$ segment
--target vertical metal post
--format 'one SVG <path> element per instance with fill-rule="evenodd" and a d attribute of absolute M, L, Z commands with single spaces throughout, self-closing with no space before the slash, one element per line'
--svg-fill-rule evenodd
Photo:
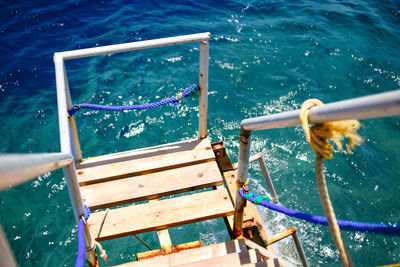
<path fill-rule="evenodd" d="M 17 264 L 11 249 L 7 240 L 5 236 L 1 226 L 0 227 L 0 266 L 5 267 L 17 267 Z"/>
<path fill-rule="evenodd" d="M 200 89 L 199 110 L 199 138 L 201 139 L 207 137 L 207 119 L 208 97 L 208 76 L 209 54 L 209 40 L 205 41 L 200 41 L 200 63 L 199 85 Z"/>
<path fill-rule="evenodd" d="M 264 160 L 262 154 L 260 153 L 261 154 L 259 158 L 258 159 L 260 166 L 267 184 L 269 190 L 271 195 L 272 202 L 276 204 L 277 203 L 279 202 L 275 189 L 270 176 Z"/>
<path fill-rule="evenodd" d="M 65 71 L 64 61 L 63 57 L 55 53 L 54 58 L 56 74 L 57 97 L 58 107 L 59 125 L 61 149 L 62 152 L 72 155 L 71 144 L 72 140 L 70 139 L 67 103 L 67 93 Z M 78 222 L 80 218 L 84 213 L 83 203 L 80 192 L 79 185 L 76 175 L 74 162 L 66 167 L 62 168 L 67 182 L 68 190 L 76 221 Z M 93 242 L 89 232 L 85 233 L 86 247 L 87 252 L 86 257 L 90 265 L 94 266 L 97 261 L 97 257 L 95 253 Z"/>
<path fill-rule="evenodd" d="M 73 147 L 74 157 L 76 161 L 81 161 L 82 159 L 82 155 L 79 140 L 77 129 L 77 128 L 74 115 L 68 117 L 70 128 L 72 140 Z M 73 105 L 72 104 L 71 96 L 69 86 L 66 70 L 64 62 L 63 65 L 64 77 L 63 75 L 65 90 L 67 106 L 67 110 L 71 110 Z"/>
<path fill-rule="evenodd" d="M 299 237 L 297 231 L 295 231 L 292 235 L 295 245 L 297 251 L 301 262 L 303 267 L 309 267 L 309 264 L 307 260 Z"/>
<path fill-rule="evenodd" d="M 242 234 L 243 221 L 244 203 L 245 203 L 244 199 L 240 196 L 238 192 L 241 187 L 246 181 L 248 170 L 250 150 L 251 138 L 251 131 L 246 131 L 241 126 L 240 141 L 238 160 L 237 181 L 237 191 L 235 204 L 234 223 L 234 232 L 237 236 Z"/>
<path fill-rule="evenodd" d="M 60 139 L 61 151 L 64 153 L 72 154 L 71 151 L 69 131 L 69 127 L 67 106 L 66 95 L 65 81 L 64 74 L 65 76 L 64 67 L 64 59 L 55 52 L 54 59 L 56 75 L 57 97 L 58 111 L 59 125 Z"/>
<path fill-rule="evenodd" d="M 64 61 L 62 57 L 55 54 L 54 58 L 56 71 L 57 98 L 58 104 L 59 127 L 60 135 L 61 151 L 68 154 L 72 155 L 71 146 L 71 142 L 69 132 L 69 127 L 66 94 L 65 82 Z M 80 193 L 79 186 L 76 175 L 75 170 L 74 164 L 71 164 L 64 168 L 63 167 L 64 174 L 66 178 L 71 201 L 73 207 L 76 221 L 80 219 L 78 218 L 84 213 L 83 204 Z"/>

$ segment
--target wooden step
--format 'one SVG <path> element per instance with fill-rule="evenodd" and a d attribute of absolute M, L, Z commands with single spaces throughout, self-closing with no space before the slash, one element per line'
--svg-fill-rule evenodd
<path fill-rule="evenodd" d="M 81 187 L 81 194 L 84 202 L 91 210 L 109 207 L 145 200 L 155 199 L 164 196 L 186 192 L 192 190 L 221 185 L 223 183 L 222 176 L 215 161 L 203 163 L 159 172 L 132 177 L 100 183 L 84 186 Z"/>
<path fill-rule="evenodd" d="M 85 185 L 129 177 L 157 172 L 165 170 L 197 164 L 216 160 L 208 138 L 198 140 L 191 140 L 175 143 L 129 151 L 112 154 L 86 159 L 76 163 L 76 171 L 78 180 L 80 185 Z"/>
<path fill-rule="evenodd" d="M 120 265 L 117 267 L 121 267 L 152 266 L 170 266 L 184 264 L 188 264 L 192 262 L 199 261 L 234 253 L 239 253 L 247 250 L 246 246 L 243 239 L 240 239 L 211 245 L 194 249 L 187 250 L 172 254 L 139 261 L 131 262 Z"/>
<path fill-rule="evenodd" d="M 176 226 L 215 218 L 228 216 L 234 214 L 234 209 L 229 197 L 226 189 L 219 189 L 168 199 L 137 205 L 115 209 L 94 213 L 89 218 L 88 223 L 92 236 L 98 241 L 145 232 L 164 229 Z"/>
<path fill-rule="evenodd" d="M 267 266 L 261 257 L 257 250 L 251 249 L 250 250 L 239 252 L 241 253 L 234 253 L 221 256 L 214 257 L 207 259 L 198 261 L 190 262 L 190 264 L 185 263 L 177 265 L 170 265 L 176 267 L 181 267 L 190 265 L 191 267 L 216 266 L 222 267 L 243 266 Z"/>

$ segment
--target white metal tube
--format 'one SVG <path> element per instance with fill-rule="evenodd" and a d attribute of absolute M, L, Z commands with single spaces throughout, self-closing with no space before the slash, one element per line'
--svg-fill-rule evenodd
<path fill-rule="evenodd" d="M 249 163 L 251 163 L 255 161 L 258 161 L 261 156 L 262 158 L 262 153 L 260 153 L 262 152 L 258 153 L 249 157 Z M 232 165 L 233 169 L 237 169 L 238 167 L 238 162 L 233 164 Z"/>
<path fill-rule="evenodd" d="M 80 218 L 80 216 L 84 214 L 83 202 L 81 197 L 78 180 L 77 179 L 74 164 L 71 164 L 63 168 L 63 172 L 67 182 L 67 185 L 70 199 L 73 209 L 76 221 L 78 222 Z"/>
<path fill-rule="evenodd" d="M 8 241 L 5 236 L 1 226 L 0 227 L 0 267 L 17 267 L 17 264 L 12 251 L 8 242 Z"/>
<path fill-rule="evenodd" d="M 327 104 L 311 108 L 309 115 L 310 122 L 315 123 L 319 123 L 328 121 L 354 119 L 361 119 L 400 115 L 400 90 L 397 90 L 388 92 L 367 96 Z M 300 110 L 286 112 L 253 118 L 246 119 L 241 122 L 241 126 L 246 130 L 252 130 L 269 129 L 283 127 L 295 126 L 300 124 Z"/>
<path fill-rule="evenodd" d="M 69 127 L 67 106 L 66 93 L 64 62 L 63 57 L 59 53 L 55 53 L 54 58 L 56 74 L 57 96 L 60 138 L 61 150 L 64 154 L 65 153 L 72 155 L 71 146 L 71 142 L 69 132 Z M 80 215 L 84 214 L 83 204 L 80 193 L 79 186 L 76 175 L 75 170 L 74 164 L 71 164 L 66 167 L 62 168 L 67 182 L 70 199 L 72 204 L 76 220 L 78 221 Z"/>
<path fill-rule="evenodd" d="M 57 96 L 59 125 L 60 138 L 61 152 L 71 154 L 71 147 L 69 131 L 68 113 L 67 106 L 66 93 L 65 80 L 64 63 L 63 59 L 61 55 L 55 52 L 54 58 L 56 77 Z"/>
<path fill-rule="evenodd" d="M 131 51 L 158 47 L 174 45 L 195 42 L 208 41 L 210 38 L 210 33 L 206 32 L 207 33 L 203 33 L 188 35 L 150 40 L 113 45 L 91 48 L 69 51 L 59 53 L 63 58 L 65 60 L 94 56 L 99 55 Z"/>
<path fill-rule="evenodd" d="M 72 141 L 73 147 L 74 157 L 76 161 L 80 161 L 82 159 L 82 155 L 79 140 L 75 118 L 74 116 L 69 116 L 68 119 L 71 132 Z M 72 101 L 70 91 L 67 74 L 64 62 L 63 65 L 64 77 L 63 75 L 65 90 L 66 97 L 67 109 L 68 111 L 72 109 Z"/>
<path fill-rule="evenodd" d="M 237 178 L 238 182 L 243 184 L 246 180 L 248 172 L 248 166 L 250 151 L 251 135 L 251 131 L 246 131 L 241 128 L 240 143 L 239 150 L 238 163 Z M 244 199 L 240 196 L 239 192 L 240 187 L 238 185 L 237 190 L 235 203 L 234 224 L 234 228 L 235 234 L 240 234 L 242 230 L 243 222 L 244 203 Z"/>
<path fill-rule="evenodd" d="M 0 154 L 0 191 L 12 186 L 28 181 L 47 172 L 64 167 L 73 162 L 71 155 L 64 153 L 38 153 L 36 154 Z"/>
<path fill-rule="evenodd" d="M 208 40 L 200 41 L 200 62 L 199 85 L 200 89 L 199 110 L 199 137 L 204 139 L 207 135 L 207 120 L 208 98 L 208 77 L 209 55 L 209 44 Z"/>
<path fill-rule="evenodd" d="M 269 190 L 271 195 L 271 199 L 273 203 L 277 204 L 279 201 L 272 181 L 267 168 L 264 159 L 263 161 L 262 153 L 258 160 L 259 163 L 263 174 Z"/>

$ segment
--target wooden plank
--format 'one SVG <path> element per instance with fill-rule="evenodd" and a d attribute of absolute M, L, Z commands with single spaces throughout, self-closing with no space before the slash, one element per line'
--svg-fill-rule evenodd
<path fill-rule="evenodd" d="M 253 203 L 247 201 L 244 211 L 243 221 L 254 219 L 254 222 L 258 229 L 260 233 L 261 238 L 263 239 L 265 243 L 268 237 L 265 227 L 256 207 Z M 237 189 L 236 182 L 236 177 L 237 171 L 236 170 L 232 171 L 228 171 L 223 173 L 223 177 L 228 188 L 229 192 L 233 204 L 234 206 Z M 233 222 L 233 216 L 230 216 L 227 218 L 230 224 L 232 230 Z M 271 245 L 266 248 L 271 252 L 275 253 Z"/>
<path fill-rule="evenodd" d="M 172 246 L 173 248 L 172 242 L 168 229 L 157 230 L 157 235 L 160 243 L 161 249 L 165 254 L 171 254 L 172 252 Z M 157 199 L 155 199 L 151 201 L 160 201 Z M 139 261 L 139 257 L 137 254 L 137 258 Z"/>
<path fill-rule="evenodd" d="M 108 214 L 104 220 L 104 224 L 102 224 L 105 212 L 98 212 L 91 215 L 88 221 L 88 223 L 92 236 L 97 237 L 96 240 L 100 241 L 139 233 L 164 229 L 180 225 L 231 215 L 234 213 L 233 205 L 229 199 L 228 192 L 224 189 L 222 190 L 215 190 L 158 201 L 149 203 L 110 210 Z"/>
<path fill-rule="evenodd" d="M 258 267 L 258 263 L 263 264 L 259 266 L 266 266 L 257 250 L 250 249 L 250 250 L 239 252 L 241 253 L 235 253 L 217 257 L 213 257 L 209 259 L 199 261 L 191 262 L 190 265 L 192 267 L 215 266 L 222 267 L 243 266 L 252 266 L 249 264 L 254 264 L 255 267 L 256 262 Z M 188 266 L 185 264 L 181 264 L 177 265 L 170 265 L 175 267 L 179 267 Z"/>
<path fill-rule="evenodd" d="M 78 181 L 81 186 L 96 183 L 133 176 L 140 175 L 201 163 L 216 160 L 209 140 L 206 138 L 199 140 L 192 140 L 160 146 L 135 150 L 107 155 L 89 159 L 76 163 L 76 170 Z"/>
<path fill-rule="evenodd" d="M 91 209 L 97 209 L 130 203 L 145 200 L 153 199 L 168 195 L 180 193 L 203 188 L 221 185 L 223 181 L 216 162 L 208 162 L 175 169 L 127 178 L 89 185 L 80 187 L 81 193 L 84 203 Z"/>
<path fill-rule="evenodd" d="M 244 243 L 244 240 L 233 240 L 235 241 L 230 241 L 211 245 L 194 249 L 183 251 L 181 252 L 163 256 L 144 260 L 137 262 L 131 262 L 120 265 L 118 265 L 119 267 L 144 266 L 169 266 L 183 264 L 188 264 L 192 262 L 204 260 L 229 254 L 242 252 L 248 250 Z"/>
<path fill-rule="evenodd" d="M 164 252 L 166 254 L 171 254 L 172 252 L 172 242 L 169 233 L 168 229 L 165 229 L 157 231 L 157 233 L 159 240 L 161 248 Z"/>

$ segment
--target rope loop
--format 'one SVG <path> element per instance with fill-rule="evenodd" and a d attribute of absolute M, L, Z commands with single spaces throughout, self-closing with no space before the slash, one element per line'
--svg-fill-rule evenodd
<path fill-rule="evenodd" d="M 333 146 L 329 143 L 328 139 L 331 139 L 340 151 L 344 150 L 341 142 L 346 135 L 348 138 L 347 151 L 350 155 L 353 149 L 356 145 L 360 145 L 362 140 L 357 131 L 361 124 L 356 120 L 347 120 L 317 123 L 310 127 L 309 116 L 309 110 L 313 107 L 324 104 L 318 99 L 308 99 L 303 103 L 301 107 L 300 120 L 303 127 L 306 139 L 314 150 L 321 155 L 324 159 L 328 159 L 332 158 L 332 154 Z"/>
<path fill-rule="evenodd" d="M 361 124 L 356 120 L 347 120 L 317 123 L 310 127 L 309 118 L 309 110 L 313 107 L 323 105 L 321 101 L 317 99 L 308 99 L 302 105 L 300 115 L 300 121 L 303 126 L 306 139 L 314 150 L 316 151 L 315 166 L 316 180 L 320 198 L 324 213 L 334 242 L 339 252 L 339 255 L 345 267 L 352 267 L 353 265 L 351 258 L 345 246 L 329 195 L 323 168 L 323 159 L 329 159 L 333 157 L 332 153 L 333 147 L 329 142 L 328 139 L 332 140 L 340 151 L 344 149 L 341 142 L 346 135 L 349 139 L 347 145 L 347 152 L 350 154 L 355 145 L 360 145 L 361 139 L 357 132 Z"/>

